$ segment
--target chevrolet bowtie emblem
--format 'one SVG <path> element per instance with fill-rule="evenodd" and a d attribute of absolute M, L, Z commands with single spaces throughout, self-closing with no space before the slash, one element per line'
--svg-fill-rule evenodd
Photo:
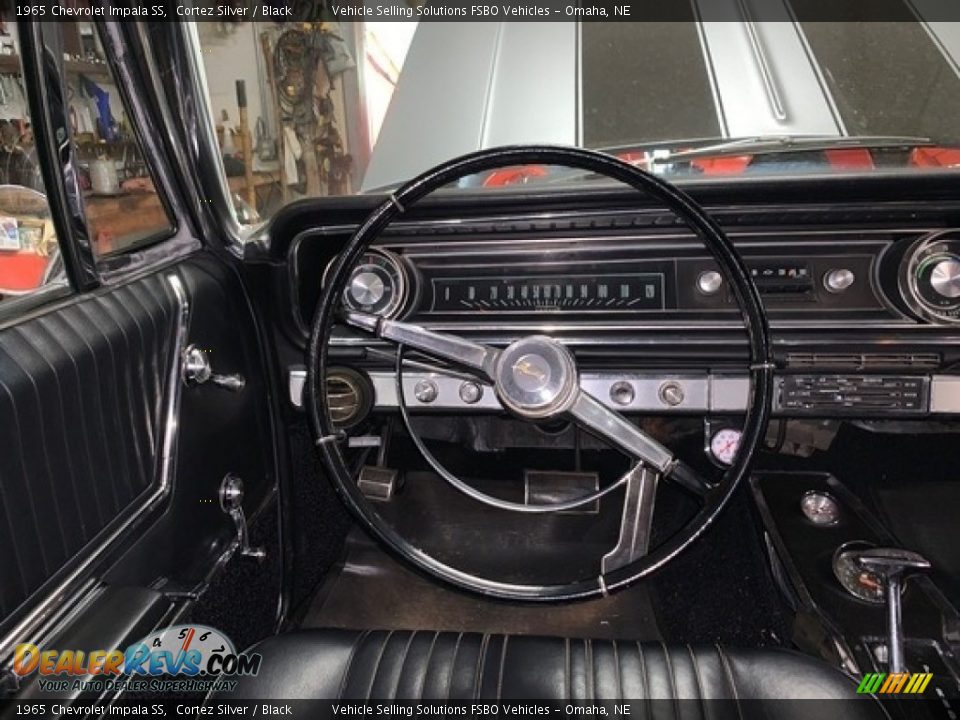
<path fill-rule="evenodd" d="M 546 372 L 536 365 L 527 360 L 520 360 L 514 365 L 514 369 L 518 372 L 536 379 L 541 382 L 546 380 Z"/>

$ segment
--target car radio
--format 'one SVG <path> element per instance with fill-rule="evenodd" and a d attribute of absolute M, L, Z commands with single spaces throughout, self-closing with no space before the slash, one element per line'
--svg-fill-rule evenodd
<path fill-rule="evenodd" d="M 929 401 L 929 381 L 926 377 L 877 375 L 833 375 L 806 374 L 784 376 L 780 383 L 779 407 L 793 412 L 834 415 L 848 413 L 858 415 L 884 415 L 892 413 L 918 414 L 926 411 Z"/>

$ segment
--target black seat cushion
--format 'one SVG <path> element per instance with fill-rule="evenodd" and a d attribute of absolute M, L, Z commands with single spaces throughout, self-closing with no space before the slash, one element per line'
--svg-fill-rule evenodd
<path fill-rule="evenodd" d="M 786 650 L 731 650 L 713 646 L 692 647 L 618 641 L 418 631 L 307 630 L 269 638 L 251 649 L 263 656 L 259 676 L 240 679 L 234 691 L 221 697 L 233 699 L 316 699 L 435 700 L 506 699 L 543 700 L 707 700 L 856 699 L 855 683 L 842 673 L 815 659 Z M 850 703 L 844 716 L 870 718 L 885 716 L 878 703 L 868 698 L 863 702 Z"/>

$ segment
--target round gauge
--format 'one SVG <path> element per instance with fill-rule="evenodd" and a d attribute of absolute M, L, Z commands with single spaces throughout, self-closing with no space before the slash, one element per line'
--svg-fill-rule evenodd
<path fill-rule="evenodd" d="M 815 491 L 809 491 L 802 496 L 801 503 L 801 509 L 804 515 L 814 524 L 820 526 L 832 526 L 839 522 L 841 513 L 839 505 L 835 499 L 829 494 Z"/>
<path fill-rule="evenodd" d="M 726 428 L 720 430 L 713 435 L 710 441 L 710 450 L 715 459 L 720 463 L 727 465 L 732 465 L 736 457 L 741 442 L 742 434 L 739 430 L 732 428 Z"/>
<path fill-rule="evenodd" d="M 936 320 L 948 322 L 960 322 L 960 237 L 948 235 L 934 235 L 919 243 L 912 251 L 902 273 L 901 279 L 907 301 L 918 314 Z"/>
<path fill-rule="evenodd" d="M 840 546 L 834 554 L 832 565 L 835 576 L 844 589 L 857 598 L 867 602 L 881 604 L 885 602 L 885 587 L 883 579 L 873 571 L 865 567 L 858 561 L 857 556 L 859 552 L 872 547 L 869 543 L 862 541 L 854 541 Z"/>
<path fill-rule="evenodd" d="M 371 251 L 364 254 L 350 275 L 343 295 L 344 303 L 349 309 L 390 318 L 397 314 L 404 302 L 407 283 L 406 274 L 401 260 L 391 253 L 383 251 Z"/>

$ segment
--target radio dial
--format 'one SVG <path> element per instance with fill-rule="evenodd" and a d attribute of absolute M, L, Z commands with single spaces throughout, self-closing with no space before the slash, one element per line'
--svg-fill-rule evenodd
<path fill-rule="evenodd" d="M 930 284 L 935 292 L 944 297 L 952 299 L 960 297 L 960 260 L 954 257 L 950 257 L 938 261 L 934 266 L 930 275 Z"/>

